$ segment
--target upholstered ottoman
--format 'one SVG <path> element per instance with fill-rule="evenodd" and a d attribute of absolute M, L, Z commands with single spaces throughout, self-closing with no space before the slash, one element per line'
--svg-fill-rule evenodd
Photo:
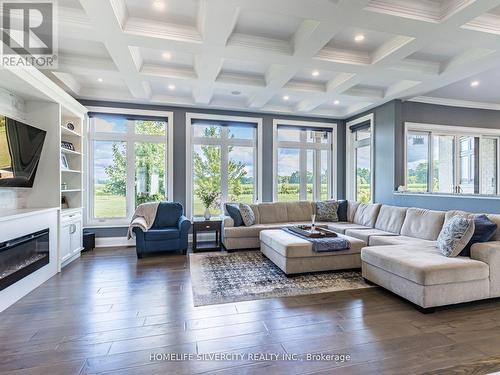
<path fill-rule="evenodd" d="M 360 268 L 361 264 L 360 253 L 362 248 L 367 245 L 364 241 L 351 237 L 339 234 L 340 236 L 349 240 L 351 245 L 350 249 L 346 250 L 327 252 L 317 252 L 313 251 L 311 242 L 279 229 L 273 229 L 260 231 L 260 246 L 261 252 L 283 271 L 287 274 L 296 274 L 303 273 L 347 269 Z"/>

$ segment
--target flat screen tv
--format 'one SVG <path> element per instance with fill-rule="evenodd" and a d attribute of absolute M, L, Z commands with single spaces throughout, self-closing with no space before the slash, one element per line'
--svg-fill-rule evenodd
<path fill-rule="evenodd" d="M 16 187 L 31 188 L 33 185 L 46 135 L 46 131 L 34 127 L 7 117 L 0 115 L 0 187 Z"/>

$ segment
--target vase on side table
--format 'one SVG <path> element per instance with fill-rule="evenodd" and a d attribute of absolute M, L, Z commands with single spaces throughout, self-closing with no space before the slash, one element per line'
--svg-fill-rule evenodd
<path fill-rule="evenodd" d="M 207 206 L 204 213 L 204 216 L 205 220 L 209 220 L 211 216 L 210 211 L 210 210 Z"/>

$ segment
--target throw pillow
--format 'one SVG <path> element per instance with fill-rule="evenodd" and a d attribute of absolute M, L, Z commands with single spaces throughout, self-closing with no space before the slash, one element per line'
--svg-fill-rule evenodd
<path fill-rule="evenodd" d="M 316 202 L 316 220 L 326 222 L 338 222 L 339 220 L 337 212 L 339 205 L 337 201 L 333 200 L 323 201 Z"/>
<path fill-rule="evenodd" d="M 337 212 L 338 216 L 338 220 L 342 222 L 347 222 L 348 220 L 348 213 L 347 215 L 348 209 L 348 201 L 346 200 L 339 200 L 338 203 L 338 208 Z"/>
<path fill-rule="evenodd" d="M 233 220 L 234 224 L 234 227 L 238 227 L 243 225 L 243 221 L 238 204 L 228 204 L 230 203 L 226 204 L 226 210 L 229 215 Z"/>
<path fill-rule="evenodd" d="M 474 232 L 474 220 L 466 218 L 462 216 L 455 216 L 447 221 L 444 225 L 437 239 L 437 245 L 442 254 L 448 257 L 457 257 L 470 240 Z"/>
<path fill-rule="evenodd" d="M 493 223 L 487 216 L 483 214 L 484 215 L 477 215 L 474 219 L 475 230 L 471 239 L 464 249 L 460 254 L 460 256 L 466 256 L 470 257 L 470 251 L 473 244 L 477 243 L 486 242 L 490 241 L 494 234 L 497 229 L 497 224 Z"/>
<path fill-rule="evenodd" d="M 245 226 L 251 226 L 251 225 L 255 224 L 255 215 L 253 211 L 249 205 L 245 204 L 240 204 L 239 207 L 240 212 L 243 222 Z"/>

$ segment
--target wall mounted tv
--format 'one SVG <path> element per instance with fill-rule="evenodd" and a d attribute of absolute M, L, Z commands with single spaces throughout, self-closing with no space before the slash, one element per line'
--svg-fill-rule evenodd
<path fill-rule="evenodd" d="M 31 188 L 33 185 L 46 135 L 46 131 L 31 126 L 4 116 L 0 115 L 0 187 L 16 187 Z"/>

